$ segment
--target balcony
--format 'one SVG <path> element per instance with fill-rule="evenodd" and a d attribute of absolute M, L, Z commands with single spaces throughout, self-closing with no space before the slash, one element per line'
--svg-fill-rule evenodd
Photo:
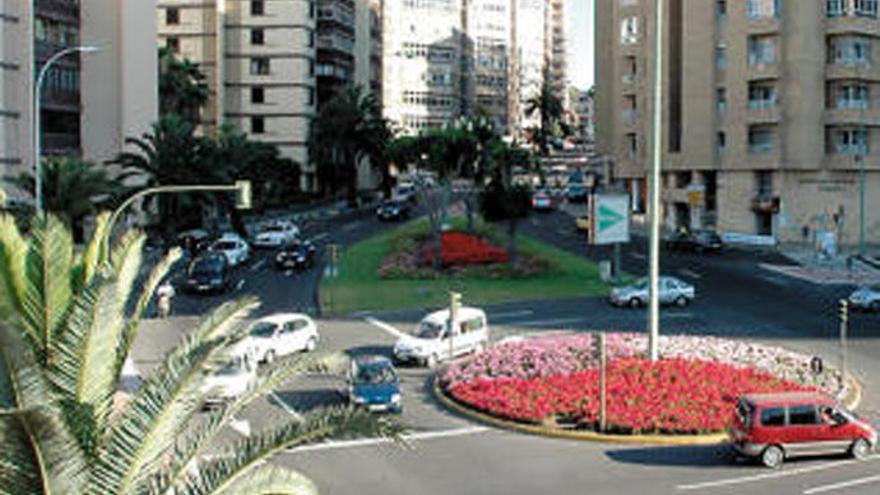
<path fill-rule="evenodd" d="M 826 67 L 826 78 L 829 80 L 850 80 L 855 79 L 873 81 L 880 81 L 880 64 L 876 64 L 869 61 L 860 63 L 830 62 Z"/>
<path fill-rule="evenodd" d="M 874 109 L 861 108 L 857 106 L 838 106 L 826 109 L 825 116 L 825 120 L 826 124 L 837 125 L 855 125 L 873 127 L 880 126 L 880 110 L 873 108 Z"/>
<path fill-rule="evenodd" d="M 749 63 L 747 66 L 747 80 L 753 80 L 776 79 L 780 77 L 779 63 L 766 63 L 756 58 L 753 58 L 750 54 L 749 59 Z"/>
<path fill-rule="evenodd" d="M 779 17 L 773 16 L 762 16 L 760 17 L 747 17 L 748 24 L 747 29 L 748 33 L 756 35 L 770 34 L 779 33 L 781 24 Z"/>
<path fill-rule="evenodd" d="M 80 5 L 80 1 L 64 0 L 35 0 L 35 12 L 37 16 L 49 18 L 57 21 L 66 22 L 74 24 L 78 24 L 79 20 Z"/>
<path fill-rule="evenodd" d="M 780 111 L 778 106 L 776 100 L 748 100 L 748 107 L 747 115 L 749 124 L 760 124 L 764 123 L 769 124 L 778 123 L 780 119 Z"/>
<path fill-rule="evenodd" d="M 41 140 L 41 152 L 47 155 L 68 155 L 78 153 L 80 146 L 80 140 L 79 135 L 75 134 L 57 133 L 49 133 L 43 132 Z"/>
<path fill-rule="evenodd" d="M 751 205 L 751 211 L 758 213 L 772 213 L 774 214 L 779 213 L 781 201 L 779 196 L 771 193 L 759 193 L 754 197 L 752 198 Z"/>
<path fill-rule="evenodd" d="M 873 37 L 880 37 L 880 22 L 875 18 L 856 15 L 846 15 L 827 18 L 825 22 L 826 28 L 826 33 L 830 35 L 843 35 L 855 33 L 864 34 Z"/>
<path fill-rule="evenodd" d="M 348 38 L 334 35 L 328 36 L 319 36 L 317 40 L 317 48 L 320 50 L 325 50 L 339 52 L 349 56 L 353 56 L 354 50 L 354 41 Z"/>

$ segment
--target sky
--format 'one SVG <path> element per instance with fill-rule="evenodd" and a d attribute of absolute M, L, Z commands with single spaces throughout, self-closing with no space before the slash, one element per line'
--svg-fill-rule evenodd
<path fill-rule="evenodd" d="M 571 84 L 581 89 L 586 89 L 593 85 L 594 78 L 593 63 L 593 26 L 594 0 L 567 0 L 568 16 L 569 21 L 568 28 L 569 77 Z"/>

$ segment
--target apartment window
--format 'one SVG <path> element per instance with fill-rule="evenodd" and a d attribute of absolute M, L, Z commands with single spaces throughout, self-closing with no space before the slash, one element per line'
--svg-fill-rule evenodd
<path fill-rule="evenodd" d="M 754 19 L 778 16 L 780 11 L 780 0 L 748 0 L 747 5 L 747 13 L 748 17 Z"/>
<path fill-rule="evenodd" d="M 833 108 L 842 109 L 853 109 L 864 110 L 868 108 L 869 104 L 869 88 L 867 84 L 861 83 L 849 83 L 838 86 L 834 92 Z"/>
<path fill-rule="evenodd" d="M 250 11 L 252 16 L 261 16 L 265 14 L 265 4 L 264 0 L 251 0 L 251 7 Z"/>
<path fill-rule="evenodd" d="M 843 16 L 847 14 L 846 9 L 846 0 L 826 0 L 826 17 L 836 17 Z"/>
<path fill-rule="evenodd" d="M 726 111 L 727 100 L 726 95 L 726 88 L 721 87 L 716 89 L 716 105 L 717 111 L 720 117 L 723 117 Z"/>
<path fill-rule="evenodd" d="M 315 17 L 316 10 L 316 6 L 315 2 L 310 2 L 309 5 L 309 18 L 314 19 Z"/>
<path fill-rule="evenodd" d="M 752 154 L 762 154 L 769 153 L 773 148 L 773 143 L 774 137 L 772 129 L 761 127 L 754 127 L 749 129 L 748 134 L 748 151 Z"/>
<path fill-rule="evenodd" d="M 675 172 L 675 187 L 678 189 L 682 189 L 687 188 L 691 181 L 691 172 Z"/>
<path fill-rule="evenodd" d="M 315 44 L 315 35 L 314 31 L 310 31 L 308 37 L 308 47 L 313 47 Z"/>
<path fill-rule="evenodd" d="M 260 116 L 254 116 L 250 118 L 251 134 L 261 134 L 265 133 L 265 121 L 264 117 Z"/>
<path fill-rule="evenodd" d="M 634 81 L 636 77 L 637 73 L 637 62 L 635 56 L 630 55 L 625 57 L 624 70 L 622 77 L 623 83 L 630 83 Z"/>
<path fill-rule="evenodd" d="M 636 118 L 637 104 L 636 95 L 625 95 L 624 99 L 623 118 L 625 122 L 630 123 L 634 122 Z"/>
<path fill-rule="evenodd" d="M 853 36 L 842 36 L 831 39 L 828 52 L 831 63 L 850 65 L 868 65 L 871 61 L 871 42 L 869 38 Z"/>
<path fill-rule="evenodd" d="M 726 133 L 722 131 L 718 131 L 716 135 L 716 144 L 717 150 L 719 154 L 724 153 L 726 149 Z"/>
<path fill-rule="evenodd" d="M 253 29 L 250 31 L 251 45 L 264 45 L 265 39 L 264 40 L 265 33 L 263 29 Z"/>
<path fill-rule="evenodd" d="M 715 49 L 715 60 L 716 68 L 721 69 L 726 68 L 727 58 L 727 48 L 725 44 L 718 44 Z"/>
<path fill-rule="evenodd" d="M 180 53 L 180 42 L 179 38 L 175 37 L 166 37 L 166 47 L 174 53 Z"/>
<path fill-rule="evenodd" d="M 315 61 L 311 59 L 309 61 L 309 68 L 308 73 L 309 77 L 314 77 L 315 73 Z"/>
<path fill-rule="evenodd" d="M 868 140 L 868 131 L 863 128 L 844 128 L 842 129 L 832 129 L 830 133 L 830 152 L 835 154 L 846 155 L 858 155 L 862 156 L 867 155 L 869 151 Z"/>
<path fill-rule="evenodd" d="M 315 89 L 314 87 L 310 87 L 308 92 L 307 103 L 308 106 L 313 106 L 315 103 Z"/>
<path fill-rule="evenodd" d="M 165 12 L 165 21 L 166 25 L 178 25 L 180 22 L 180 13 L 179 8 L 175 7 L 168 7 Z"/>
<path fill-rule="evenodd" d="M 256 104 L 261 104 L 265 103 L 265 89 L 262 87 L 252 87 L 250 91 L 250 99 L 251 103 Z"/>
<path fill-rule="evenodd" d="M 878 14 L 878 0 L 855 0 L 854 7 L 855 5 L 855 15 L 864 17 L 877 18 Z"/>
<path fill-rule="evenodd" d="M 750 65 L 763 65 L 774 64 L 776 60 L 776 41 L 774 37 L 768 36 L 750 36 L 748 44 L 748 61 Z"/>
<path fill-rule="evenodd" d="M 634 16 L 630 16 L 623 19 L 621 23 L 621 44 L 628 45 L 638 43 L 638 17 Z"/>
<path fill-rule="evenodd" d="M 748 107 L 751 109 L 762 109 L 775 107 L 777 103 L 777 89 L 772 83 L 752 82 L 749 85 L 749 94 Z"/>
<path fill-rule="evenodd" d="M 270 72 L 270 62 L 269 58 L 265 57 L 257 57 L 251 58 L 250 65 L 250 75 L 268 75 Z"/>
<path fill-rule="evenodd" d="M 636 158 L 638 150 L 637 139 L 637 135 L 634 133 L 630 133 L 626 135 L 627 146 L 628 152 L 630 158 Z"/>
<path fill-rule="evenodd" d="M 727 13 L 727 4 L 726 0 L 716 0 L 716 19 L 718 23 L 723 23 L 726 21 Z"/>

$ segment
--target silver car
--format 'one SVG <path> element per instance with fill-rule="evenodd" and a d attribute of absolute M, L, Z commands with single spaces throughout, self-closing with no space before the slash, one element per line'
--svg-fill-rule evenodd
<path fill-rule="evenodd" d="M 695 297 L 695 287 L 677 278 L 669 276 L 661 276 L 659 280 L 659 299 L 661 304 L 673 304 L 680 307 L 687 306 Z M 643 278 L 631 285 L 612 289 L 609 300 L 614 306 L 624 306 L 637 307 L 647 305 L 649 300 L 649 286 L 647 278 Z"/>
<path fill-rule="evenodd" d="M 848 298 L 848 302 L 852 309 L 880 312 L 880 286 L 867 286 L 856 289 Z"/>

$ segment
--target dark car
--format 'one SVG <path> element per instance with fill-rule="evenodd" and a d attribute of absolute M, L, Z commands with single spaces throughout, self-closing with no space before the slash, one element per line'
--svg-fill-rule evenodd
<path fill-rule="evenodd" d="M 573 203 L 586 202 L 588 195 L 587 188 L 580 184 L 570 184 L 566 190 L 566 198 L 569 202 Z"/>
<path fill-rule="evenodd" d="M 546 191 L 538 191 L 533 194 L 532 200 L 532 207 L 537 211 L 550 211 L 554 209 L 555 203 L 553 197 L 549 195 Z"/>
<path fill-rule="evenodd" d="M 313 243 L 307 240 L 296 240 L 282 248 L 275 256 L 275 264 L 278 269 L 290 269 L 301 270 L 313 267 L 315 263 L 316 248 Z"/>
<path fill-rule="evenodd" d="M 376 213 L 378 220 L 388 221 L 390 220 L 399 221 L 408 219 L 410 215 L 410 205 L 408 201 L 389 200 L 384 202 L 377 208 Z"/>
<path fill-rule="evenodd" d="M 699 253 L 708 252 L 718 252 L 722 250 L 724 246 L 722 239 L 716 232 L 709 230 L 697 230 L 690 232 L 677 232 L 665 241 L 667 249 L 672 250 L 691 251 Z"/>
<path fill-rule="evenodd" d="M 400 379 L 392 363 L 386 356 L 361 356 L 352 360 L 348 378 L 348 396 L 350 403 L 366 408 L 371 411 L 386 411 L 394 413 L 401 413 L 403 409 L 401 398 Z"/>
<path fill-rule="evenodd" d="M 184 286 L 186 291 L 194 293 L 216 293 L 228 291 L 232 286 L 231 268 L 225 256 L 221 254 L 211 253 L 197 258 L 191 263 L 187 271 L 187 275 Z"/>

